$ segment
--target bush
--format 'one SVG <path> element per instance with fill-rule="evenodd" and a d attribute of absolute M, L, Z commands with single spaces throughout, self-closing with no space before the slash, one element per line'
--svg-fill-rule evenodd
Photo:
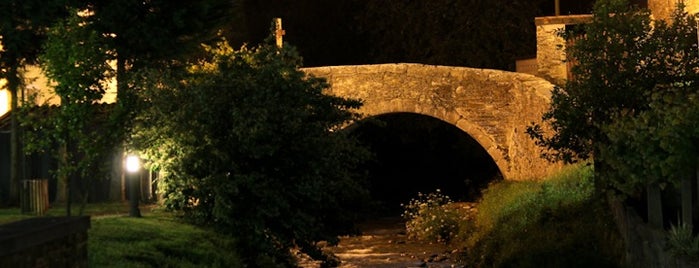
<path fill-rule="evenodd" d="M 668 232 L 668 249 L 670 253 L 674 256 L 679 257 L 683 257 L 693 261 L 699 260 L 699 237 L 694 236 L 691 226 L 684 223 L 682 223 L 678 226 L 671 226 L 671 228 Z"/>
<path fill-rule="evenodd" d="M 438 188 L 435 192 L 427 194 L 418 193 L 418 197 L 411 200 L 407 205 L 403 205 L 404 211 L 402 216 L 406 221 L 406 232 L 409 238 L 425 241 L 447 243 L 458 236 L 461 225 L 467 221 L 467 214 L 465 214 L 462 207 L 455 203 L 447 196 L 443 194 Z"/>

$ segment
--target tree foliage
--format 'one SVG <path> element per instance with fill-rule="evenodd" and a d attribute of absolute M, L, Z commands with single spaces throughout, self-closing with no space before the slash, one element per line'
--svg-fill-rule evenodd
<path fill-rule="evenodd" d="M 613 0 L 609 1 L 598 1 L 594 10 L 593 21 L 582 26 L 582 36 L 577 32 L 562 33 L 566 39 L 576 39 L 574 45 L 567 47 L 566 52 L 576 62 L 571 71 L 575 78 L 568 81 L 564 87 L 557 87 L 553 89 L 551 109 L 541 118 L 550 124 L 554 132 L 552 137 L 545 137 L 539 125 L 528 128 L 530 134 L 541 144 L 554 151 L 548 158 L 570 162 L 591 157 L 594 151 L 593 142 L 601 142 L 603 136 L 599 128 L 617 118 L 621 112 L 633 114 L 640 109 L 646 109 L 647 103 L 643 92 L 652 88 L 653 82 L 648 75 L 649 71 L 644 60 L 653 50 L 655 40 L 650 39 L 651 26 L 648 12 L 630 7 L 623 1 Z"/>
<path fill-rule="evenodd" d="M 679 186 L 682 179 L 692 175 L 697 166 L 697 160 L 699 148 L 699 104 L 696 99 L 699 92 L 699 48 L 697 44 L 696 18 L 685 11 L 684 6 L 680 4 L 672 15 L 670 22 L 656 21 L 651 37 L 656 40 L 655 51 L 648 53 L 649 71 L 652 75 L 650 79 L 657 83 L 644 93 L 649 108 L 630 116 L 623 117 L 601 129 L 608 141 L 608 146 L 599 147 L 600 159 L 609 167 L 607 173 L 614 187 L 627 194 L 636 194 L 646 185 L 665 185 L 669 183 Z"/>
<path fill-rule="evenodd" d="M 300 58 L 292 48 L 278 49 L 271 42 L 252 49 L 244 48 L 235 51 L 224 43 L 206 48 L 210 58 L 191 66 L 186 74 L 170 72 L 146 72 L 144 90 L 149 107 L 140 117 L 136 141 L 145 150 L 156 165 L 168 174 L 164 177 L 166 204 L 170 208 L 183 211 L 187 217 L 203 224 L 210 224 L 238 239 L 241 253 L 250 265 L 265 267 L 289 266 L 293 263 L 288 249 L 296 246 L 316 257 L 321 257 L 314 243 L 321 240 L 336 241 L 336 234 L 350 231 L 357 216 L 355 207 L 360 207 L 368 194 L 352 169 L 366 157 L 366 151 L 338 130 L 346 124 L 358 119 L 358 115 L 349 110 L 360 106 L 360 101 L 325 95 L 322 91 L 329 86 L 324 80 L 307 76 L 299 70 Z"/>
<path fill-rule="evenodd" d="M 90 178 L 103 178 L 105 162 L 116 147 L 126 139 L 136 110 L 136 97 L 129 74 L 145 66 L 172 67 L 181 60 L 195 55 L 201 42 L 214 38 L 222 20 L 229 11 L 227 1 L 213 0 L 201 0 L 184 3 L 163 1 L 83 1 L 63 4 L 73 7 L 65 20 L 61 20 L 46 32 L 49 36 L 48 41 L 37 43 L 43 46 L 41 62 L 46 74 L 55 84 L 54 91 L 62 102 L 57 112 L 28 114 L 24 124 L 32 130 L 25 141 L 31 149 L 37 151 L 52 150 L 62 163 L 57 170 L 59 175 L 80 182 L 86 189 L 90 182 Z M 112 105 L 99 105 L 109 85 L 115 79 L 118 96 L 117 103 Z M 56 153 L 56 145 L 66 149 Z M 82 191 L 82 197 L 86 200 L 88 192 Z"/>
<path fill-rule="evenodd" d="M 692 113 L 697 86 L 699 65 L 695 19 L 684 11 L 684 7 L 680 4 L 669 22 L 651 19 L 648 11 L 629 6 L 624 0 L 606 0 L 596 2 L 593 21 L 582 26 L 582 34 L 570 32 L 562 34 L 569 40 L 575 40 L 573 45 L 568 47 L 566 51 L 576 64 L 572 69 L 573 79 L 568 81 L 564 87 L 555 88 L 552 94 L 552 107 L 542 118 L 553 128 L 553 135 L 546 136 L 539 125 L 531 126 L 528 131 L 540 144 L 555 152 L 547 156 L 551 159 L 571 162 L 592 157 L 610 180 L 611 185 L 627 193 L 634 192 L 647 183 L 674 181 L 692 160 L 693 132 Z"/>
<path fill-rule="evenodd" d="M 652 95 L 651 109 L 641 112 L 635 117 L 623 118 L 603 128 L 609 141 L 608 145 L 600 149 L 599 157 L 609 169 L 605 172 L 611 186 L 630 196 L 637 196 L 646 185 L 657 185 L 663 188 L 669 184 L 673 184 L 677 187 L 681 186 L 682 179 L 689 177 L 696 171 L 699 147 L 699 105 L 697 92 L 686 93 L 679 89 L 665 89 L 670 92 Z"/>
<path fill-rule="evenodd" d="M 114 150 L 121 142 L 121 122 L 116 115 L 122 106 L 99 104 L 106 92 L 110 79 L 114 78 L 115 71 L 108 62 L 113 57 L 103 38 L 93 27 L 91 17 L 74 9 L 69 16 L 55 24 L 47 32 L 47 39 L 43 46 L 43 51 L 39 58 L 44 72 L 53 83 L 52 91 L 60 98 L 60 106 L 49 107 L 44 103 L 39 109 L 33 105 L 22 106 L 22 126 L 29 130 L 24 138 L 28 152 L 49 152 L 61 163 L 54 172 L 68 185 L 67 200 L 67 215 L 71 214 L 70 202 L 74 192 L 78 192 L 84 206 L 88 196 L 88 190 L 91 180 L 105 178 L 108 170 L 105 165 Z M 75 185 L 80 185 L 76 191 L 71 188 Z"/>
<path fill-rule="evenodd" d="M 129 66 L 136 69 L 140 66 L 168 63 L 175 59 L 179 59 L 197 52 L 199 44 L 213 39 L 220 26 L 226 22 L 228 16 L 231 12 L 231 2 L 222 0 L 171 1 L 163 0 L 101 0 L 97 1 L 87 1 L 90 10 L 94 12 L 94 26 L 97 31 L 109 37 L 108 44 L 115 52 L 116 56 L 126 61 Z"/>
<path fill-rule="evenodd" d="M 65 12 L 66 1 L 62 0 L 48 1 L 25 0 L 19 1 L 7 0 L 9 1 L 0 1 L 0 79 L 6 79 L 7 83 L 3 86 L 9 90 L 11 99 L 11 109 L 16 111 L 20 103 L 19 92 L 23 92 L 24 86 L 23 67 L 27 64 L 35 62 L 42 42 L 45 38 L 45 31 L 56 19 L 61 17 Z M 17 113 L 11 113 L 11 138 L 10 145 L 11 157 L 10 179 L 11 183 L 10 198 L 12 203 L 17 199 L 19 182 L 23 177 L 22 149 L 20 145 L 20 133 L 19 122 Z"/>

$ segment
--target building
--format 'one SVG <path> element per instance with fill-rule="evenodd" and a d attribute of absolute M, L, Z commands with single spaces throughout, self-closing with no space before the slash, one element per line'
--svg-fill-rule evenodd
<path fill-rule="evenodd" d="M 592 7 L 594 1 L 581 1 L 574 5 L 560 3 L 562 15 L 544 16 L 535 18 L 536 31 L 537 35 L 537 50 L 536 57 L 526 59 L 518 60 L 518 67 L 517 71 L 536 75 L 546 79 L 557 85 L 563 85 L 570 76 L 570 67 L 565 53 L 566 41 L 555 33 L 572 26 L 587 22 L 591 20 L 591 15 L 589 11 Z M 699 0 L 630 0 L 629 3 L 650 9 L 653 19 L 668 19 L 679 2 L 684 2 L 686 11 L 693 14 L 699 13 Z"/>

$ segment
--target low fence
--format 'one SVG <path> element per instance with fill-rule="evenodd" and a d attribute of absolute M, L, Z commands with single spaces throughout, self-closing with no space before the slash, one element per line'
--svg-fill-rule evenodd
<path fill-rule="evenodd" d="M 90 219 L 88 215 L 79 217 L 40 217 L 23 220 L 3 225 L 0 225 L 0 267 L 88 267 L 87 248 L 87 231 L 90 227 Z"/>

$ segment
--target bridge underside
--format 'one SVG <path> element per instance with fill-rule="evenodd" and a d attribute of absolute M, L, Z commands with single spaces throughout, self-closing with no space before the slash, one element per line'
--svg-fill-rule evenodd
<path fill-rule="evenodd" d="M 375 156 L 364 169 L 368 174 L 372 199 L 376 201 L 386 215 L 398 215 L 401 211 L 400 203 L 405 204 L 417 196 L 418 192 L 426 193 L 433 192 L 438 189 L 455 201 L 476 201 L 480 196 L 481 191 L 491 182 L 502 179 L 502 175 L 496 164 L 485 149 L 469 135 L 452 125 L 435 118 L 412 113 L 392 113 L 372 117 L 361 121 L 348 128 L 348 131 L 360 141 L 370 147 Z"/>

